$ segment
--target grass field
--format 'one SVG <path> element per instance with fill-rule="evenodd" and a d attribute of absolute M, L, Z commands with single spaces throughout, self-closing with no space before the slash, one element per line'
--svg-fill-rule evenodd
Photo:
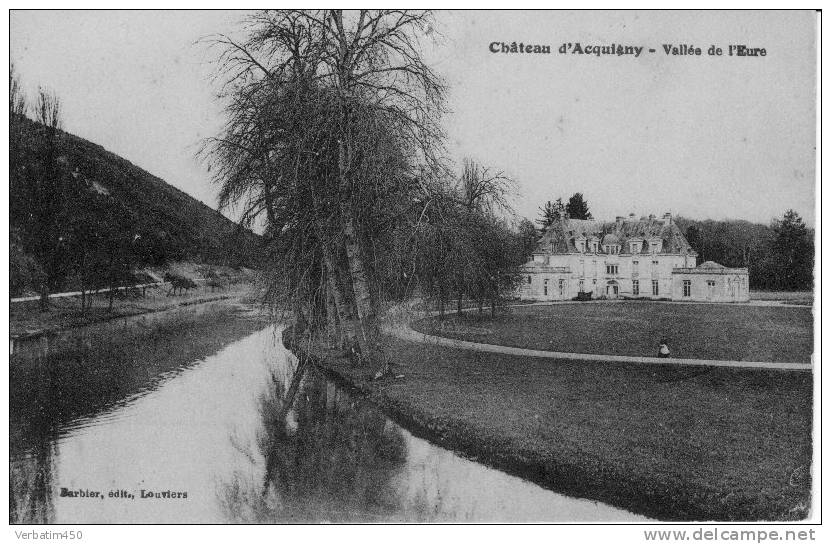
<path fill-rule="evenodd" d="M 319 350 L 324 365 L 348 383 L 365 392 L 389 414 L 417 434 L 479 460 L 568 495 L 599 500 L 652 517 L 667 520 L 780 520 L 805 518 L 810 504 L 812 381 L 811 373 L 708 368 L 692 368 L 614 363 L 585 363 L 498 355 L 419 344 L 388 338 L 383 349 L 404 379 L 370 382 L 372 369 L 354 368 L 335 351 Z"/>
<path fill-rule="evenodd" d="M 682 304 L 633 301 L 629 302 L 570 304 L 510 308 L 509 312 L 490 318 L 489 314 L 468 313 L 460 317 L 452 314 L 444 319 L 428 318 L 415 323 L 415 330 L 441 336 L 477 342 L 552 351 L 642 356 L 655 356 L 662 338 L 666 338 L 673 357 L 686 358 L 779 362 L 810 362 L 813 348 L 813 316 L 811 308 L 745 306 L 720 304 Z"/>
<path fill-rule="evenodd" d="M 807 305 L 810 306 L 814 303 L 814 293 L 811 291 L 752 291 L 750 293 L 751 300 L 768 301 L 776 301 L 789 304 Z"/>

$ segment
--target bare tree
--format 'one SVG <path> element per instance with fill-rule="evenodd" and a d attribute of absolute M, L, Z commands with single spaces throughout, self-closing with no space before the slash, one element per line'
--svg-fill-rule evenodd
<path fill-rule="evenodd" d="M 10 63 L 9 74 L 10 85 L 9 100 L 9 111 L 11 115 L 26 115 L 28 108 L 27 99 L 21 85 L 19 77 L 15 70 L 14 63 Z"/>
<path fill-rule="evenodd" d="M 33 173 L 35 177 L 28 180 L 29 190 L 32 197 L 29 202 L 30 213 L 37 257 L 44 273 L 40 285 L 40 309 L 45 312 L 49 307 L 49 292 L 56 284 L 59 255 L 62 248 L 63 238 L 61 231 L 65 199 L 62 193 L 63 187 L 60 180 L 61 170 L 58 163 L 60 138 L 58 132 L 62 126 L 60 101 L 55 94 L 39 86 L 37 100 L 35 106 L 35 120 L 44 127 L 44 144 L 40 163 Z"/>
<path fill-rule="evenodd" d="M 490 297 L 493 259 L 488 256 L 491 244 L 498 240 L 500 235 L 485 240 L 485 232 L 499 230 L 496 221 L 496 215 L 511 215 L 513 211 L 508 201 L 514 182 L 501 171 L 495 172 L 490 168 L 481 165 L 471 158 L 464 158 L 462 173 L 456 186 L 456 193 L 460 207 L 457 231 L 454 235 L 455 244 L 459 246 L 454 255 L 457 262 L 454 267 L 455 275 L 455 291 L 457 295 L 457 314 L 461 315 L 465 293 L 480 301 Z"/>
<path fill-rule="evenodd" d="M 50 138 L 54 137 L 57 130 L 62 129 L 61 108 L 60 99 L 52 92 L 42 87 L 39 87 L 37 101 L 35 106 L 36 110 L 35 112 L 36 120 L 46 127 Z"/>
<path fill-rule="evenodd" d="M 441 168 L 442 151 L 439 119 L 443 111 L 444 87 L 437 75 L 422 61 L 420 36 L 431 19 L 430 13 L 401 11 L 282 10 L 261 12 L 246 21 L 247 38 L 241 42 L 223 34 L 208 41 L 219 48 L 219 72 L 224 84 L 221 96 L 228 101 L 229 121 L 220 136 L 209 141 L 205 151 L 214 165 L 215 179 L 223 185 L 221 204 L 242 203 L 247 220 L 265 214 L 269 235 L 278 241 L 274 257 L 302 265 L 271 285 L 291 289 L 295 314 L 333 305 L 348 340 L 362 352 L 375 334 L 380 294 L 375 269 L 377 241 L 414 205 L 413 192 L 423 191 Z"/>

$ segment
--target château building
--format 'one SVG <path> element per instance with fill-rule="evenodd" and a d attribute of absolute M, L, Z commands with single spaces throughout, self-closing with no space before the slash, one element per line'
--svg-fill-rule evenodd
<path fill-rule="evenodd" d="M 631 213 L 628 218 L 619 215 L 614 222 L 603 223 L 592 220 L 563 219 L 550 226 L 541 237 L 530 261 L 524 265 L 519 297 L 524 300 L 568 300 L 577 298 L 580 293 L 591 293 L 591 298 L 635 298 L 696 301 L 740 302 L 749 300 L 748 273 L 746 268 L 726 268 L 710 261 L 696 267 L 697 253 L 692 249 L 670 214 L 666 213 L 660 219 L 653 216 L 637 218 Z"/>

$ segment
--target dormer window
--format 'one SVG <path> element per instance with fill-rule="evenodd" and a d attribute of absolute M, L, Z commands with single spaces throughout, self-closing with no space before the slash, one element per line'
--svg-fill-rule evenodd
<path fill-rule="evenodd" d="M 591 250 L 593 253 L 597 253 L 598 251 L 598 242 L 596 241 L 592 241 L 591 244 Z"/>
<path fill-rule="evenodd" d="M 577 240 L 576 244 L 577 248 L 577 249 L 580 253 L 584 253 L 586 249 L 586 241 L 584 240 Z"/>
<path fill-rule="evenodd" d="M 632 240 L 634 241 L 630 241 L 630 252 L 633 254 L 637 254 L 641 252 L 642 245 L 642 241 L 638 240 Z"/>
<path fill-rule="evenodd" d="M 662 245 L 662 239 L 658 238 L 654 239 L 650 239 L 649 241 L 650 251 L 652 253 L 656 253 L 660 252 Z"/>

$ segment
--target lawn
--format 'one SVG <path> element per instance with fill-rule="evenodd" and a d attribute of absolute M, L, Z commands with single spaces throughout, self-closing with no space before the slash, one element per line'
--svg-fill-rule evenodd
<path fill-rule="evenodd" d="M 814 293 L 811 291 L 757 291 L 751 290 L 750 295 L 751 300 L 768 301 L 775 301 L 783 303 L 812 306 L 814 299 Z"/>
<path fill-rule="evenodd" d="M 662 520 L 777 520 L 805 518 L 810 504 L 812 373 L 718 368 L 692 368 L 614 363 L 593 363 L 527 358 L 453 349 L 386 338 L 384 352 L 404 379 L 371 381 L 372 368 L 354 368 L 337 353 L 320 348 L 321 362 L 340 378 L 364 391 L 393 417 L 416 434 L 567 495 L 594 499 Z"/>
<path fill-rule="evenodd" d="M 640 356 L 655 356 L 662 338 L 666 338 L 673 357 L 705 359 L 810 363 L 813 347 L 813 317 L 812 308 L 715 304 L 688 304 L 633 301 L 629 302 L 568 304 L 516 307 L 493 318 L 488 314 L 468 313 L 461 316 L 451 315 L 442 320 L 430 317 L 414 324 L 416 330 L 441 336 L 484 343 L 553 351 Z"/>

